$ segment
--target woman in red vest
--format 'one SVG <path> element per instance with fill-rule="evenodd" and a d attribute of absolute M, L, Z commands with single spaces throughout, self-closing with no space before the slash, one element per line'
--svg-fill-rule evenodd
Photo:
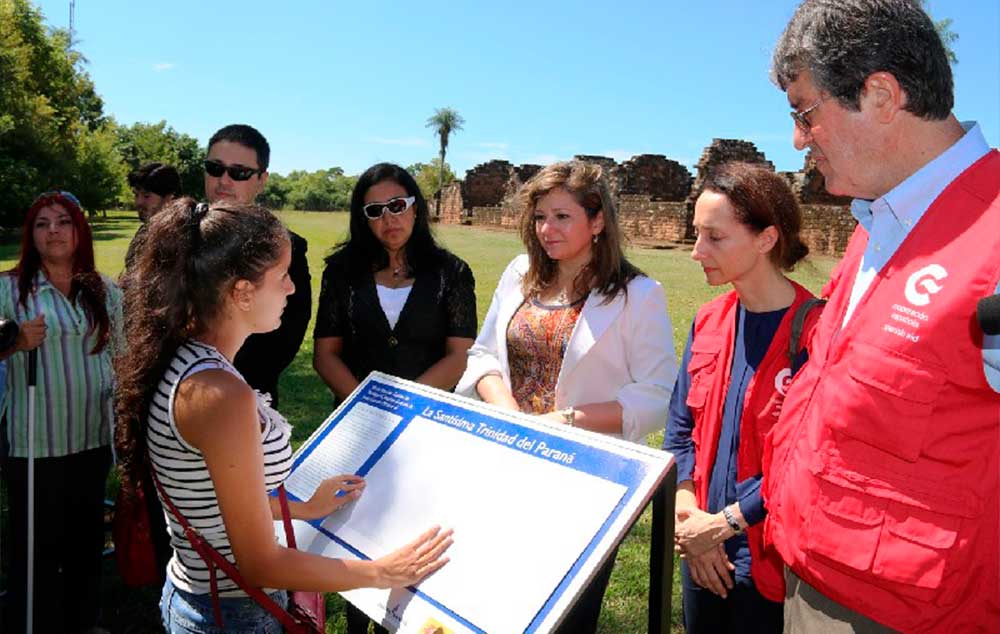
<path fill-rule="evenodd" d="M 698 236 L 692 256 L 702 267 L 710 286 L 732 285 L 733 289 L 701 307 L 696 315 L 672 397 L 663 448 L 676 455 L 679 481 L 676 497 L 676 543 L 682 558 L 684 620 L 687 632 L 781 632 L 783 588 L 782 561 L 763 545 L 762 530 L 765 511 L 760 491 L 763 438 L 777 419 L 791 373 L 789 346 L 793 319 L 800 305 L 813 295 L 784 275 L 809 252 L 800 239 L 801 212 L 787 181 L 764 167 L 743 163 L 727 163 L 710 174 L 696 203 L 693 223 Z"/>

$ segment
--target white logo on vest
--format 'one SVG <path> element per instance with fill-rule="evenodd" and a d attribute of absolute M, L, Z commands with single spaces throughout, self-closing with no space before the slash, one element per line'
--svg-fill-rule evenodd
<path fill-rule="evenodd" d="M 940 264 L 930 264 L 913 273 L 907 280 L 904 290 L 905 299 L 913 306 L 925 306 L 930 303 L 931 295 L 939 292 L 944 288 L 937 283 L 946 278 L 949 274 Z"/>
<path fill-rule="evenodd" d="M 774 385 L 775 390 L 780 394 L 784 396 L 787 392 L 787 389 L 791 381 L 792 377 L 790 368 L 784 368 L 775 376 Z"/>

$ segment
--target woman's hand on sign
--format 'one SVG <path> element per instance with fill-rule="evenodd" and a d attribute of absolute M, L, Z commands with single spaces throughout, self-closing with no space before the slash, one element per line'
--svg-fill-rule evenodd
<path fill-rule="evenodd" d="M 350 502 L 358 499 L 364 490 L 365 482 L 360 476 L 346 474 L 329 478 L 320 483 L 309 500 L 304 503 L 300 519 L 308 520 L 325 518 Z"/>
<path fill-rule="evenodd" d="M 449 559 L 442 556 L 453 543 L 451 528 L 443 531 L 438 525 L 426 531 L 411 543 L 388 555 L 373 562 L 378 570 L 376 588 L 398 588 L 415 584 L 448 563 Z"/>

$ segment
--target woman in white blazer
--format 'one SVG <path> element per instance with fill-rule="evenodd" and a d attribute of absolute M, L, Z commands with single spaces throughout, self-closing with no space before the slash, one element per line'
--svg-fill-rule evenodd
<path fill-rule="evenodd" d="M 556 421 L 640 443 L 665 421 L 677 369 L 672 343 L 672 330 L 662 287 L 633 266 L 624 256 L 616 210 L 600 166 L 579 161 L 550 164 L 524 185 L 518 197 L 522 208 L 521 235 L 528 253 L 514 259 L 502 275 L 481 331 L 469 353 L 468 366 L 455 391 L 497 405 L 550 418 Z M 611 557 L 560 627 L 559 632 L 595 632 L 602 599 L 615 559 Z"/>

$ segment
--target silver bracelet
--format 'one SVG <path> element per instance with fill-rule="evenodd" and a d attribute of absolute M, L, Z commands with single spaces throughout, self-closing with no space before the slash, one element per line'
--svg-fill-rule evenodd
<path fill-rule="evenodd" d="M 733 513 L 728 506 L 723 508 L 722 512 L 726 521 L 735 534 L 738 535 L 742 533 L 744 529 L 743 528 L 736 519 Z"/>

